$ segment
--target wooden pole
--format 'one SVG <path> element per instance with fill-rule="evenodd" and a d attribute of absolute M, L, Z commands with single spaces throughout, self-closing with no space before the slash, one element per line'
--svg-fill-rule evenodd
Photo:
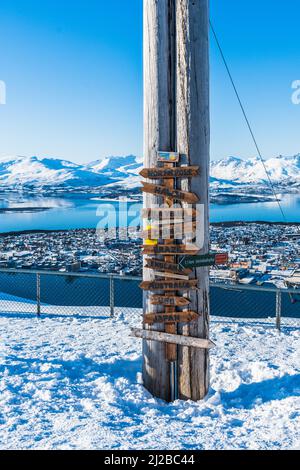
<path fill-rule="evenodd" d="M 144 162 L 145 168 L 157 167 L 157 151 L 179 151 L 184 159 L 184 163 L 200 166 L 199 176 L 181 182 L 181 189 L 194 192 L 199 195 L 201 204 L 205 207 L 205 225 L 196 229 L 205 231 L 203 253 L 207 253 L 209 247 L 208 196 L 209 150 L 209 77 L 208 54 L 208 0 L 144 0 Z M 156 397 L 170 401 L 174 391 L 171 386 L 171 371 L 178 381 L 177 385 L 180 398 L 185 399 L 199 400 L 207 394 L 209 384 L 208 359 L 208 350 L 183 346 L 176 346 L 177 362 L 167 361 L 171 349 L 162 342 L 143 339 L 143 379 L 145 387 Z M 200 290 L 189 294 L 192 301 L 191 310 L 200 313 L 200 319 L 189 324 L 179 325 L 178 334 L 209 340 L 209 288 L 208 269 L 202 268 L 194 272 Z M 144 313 L 162 312 L 162 307 L 151 304 L 149 291 L 144 293 Z M 150 208 L 164 201 L 159 195 L 144 194 L 144 208 Z M 144 325 L 145 330 L 165 332 L 165 326 L 161 324 Z M 144 281 L 150 281 L 154 279 L 153 271 L 144 267 Z M 175 350 L 172 346 L 173 355 L 175 359 Z M 177 369 L 174 374 L 174 363 Z M 165 183 L 158 180 L 157 184 Z"/>
<path fill-rule="evenodd" d="M 197 224 L 197 233 L 201 240 L 200 231 L 204 234 L 204 245 L 200 253 L 209 253 L 209 157 L 210 135 L 209 104 L 209 43 L 208 39 L 209 25 L 209 0 L 176 0 L 177 59 L 177 142 L 178 152 L 185 156 L 187 162 L 192 165 L 200 166 L 200 174 L 190 180 L 183 180 L 181 184 L 181 190 L 191 190 L 199 196 L 200 202 L 204 207 L 204 226 Z M 204 398 L 208 392 L 209 384 L 209 350 L 179 347 L 179 398 L 197 401 Z M 198 291 L 191 293 L 191 309 L 200 314 L 199 320 L 183 326 L 178 330 L 183 334 L 204 339 L 209 339 L 209 273 L 208 268 L 200 268 L 195 271 L 195 276 L 198 280 Z"/>
<path fill-rule="evenodd" d="M 176 142 L 175 130 L 176 126 L 175 113 L 175 0 L 144 0 L 144 164 L 145 168 L 157 167 L 157 151 L 174 151 Z M 170 363 L 167 359 L 167 349 L 165 344 L 155 341 L 149 341 L 143 340 L 143 381 L 145 386 L 153 395 L 166 401 L 170 401 L 172 392 L 170 385 Z M 144 197 L 144 208 L 150 208 L 163 203 L 163 197 L 147 194 Z M 150 292 L 145 292 L 144 297 L 144 312 L 162 312 L 161 307 L 150 304 Z M 144 325 L 144 328 L 156 331 L 164 331 L 165 327 L 161 323 L 150 326 Z M 154 279 L 153 271 L 144 267 L 144 280 L 149 281 Z"/>

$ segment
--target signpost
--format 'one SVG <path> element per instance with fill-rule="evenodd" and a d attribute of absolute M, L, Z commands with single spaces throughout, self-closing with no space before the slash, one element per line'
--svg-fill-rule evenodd
<path fill-rule="evenodd" d="M 140 173 L 141 176 L 148 179 L 161 179 L 184 178 L 190 178 L 199 175 L 199 166 L 194 166 L 192 167 L 182 167 L 164 168 L 166 167 L 159 168 L 155 168 L 143 169 Z"/>
<path fill-rule="evenodd" d="M 160 220 L 148 221 L 149 227 L 149 231 L 150 229 L 159 230 L 178 230 L 187 227 L 191 230 L 195 228 L 196 226 L 196 221 L 190 220 L 172 219 L 174 220 Z"/>
<path fill-rule="evenodd" d="M 142 214 L 143 218 L 154 220 L 161 220 L 166 219 L 171 220 L 177 218 L 186 219 L 195 219 L 199 214 L 199 212 L 191 207 L 178 208 L 173 206 L 169 208 L 155 208 L 143 209 Z"/>
<path fill-rule="evenodd" d="M 142 238 L 145 239 L 155 240 L 160 239 L 166 240 L 167 239 L 179 240 L 186 237 L 191 239 L 195 238 L 196 234 L 196 225 L 193 223 L 187 223 L 185 224 L 179 224 L 167 226 L 157 227 L 158 226 L 153 226 L 149 228 L 142 232 Z"/>
<path fill-rule="evenodd" d="M 194 226 L 196 225 L 196 221 L 192 221 L 194 220 L 192 218 L 185 220 L 187 219 L 181 219 L 177 218 L 176 220 L 175 218 L 170 220 L 166 219 L 161 220 L 155 219 L 151 219 L 148 221 L 150 225 L 152 224 L 155 226 L 159 225 L 160 227 L 167 226 L 171 227 L 171 226 L 175 225 L 179 225 L 184 226 L 184 224 L 192 224 L 192 222 Z"/>
<path fill-rule="evenodd" d="M 188 281 L 189 280 L 189 276 L 187 275 L 171 273 L 166 272 L 162 272 L 154 271 L 154 275 L 155 277 L 175 279 L 180 280 L 184 280 Z"/>
<path fill-rule="evenodd" d="M 197 246 L 192 244 L 188 245 L 178 244 L 179 245 L 174 244 L 166 245 L 157 244 L 155 245 L 143 245 L 143 254 L 152 255 L 184 255 L 182 254 L 189 255 L 195 255 L 199 252 L 199 248 Z"/>
<path fill-rule="evenodd" d="M 198 337 L 186 336 L 181 335 L 169 334 L 163 332 L 150 330 L 143 330 L 135 328 L 131 330 L 131 336 L 136 338 L 140 338 L 146 340 L 154 342 L 159 342 L 179 345 L 190 348 L 196 348 L 200 350 L 212 349 L 216 345 L 210 340 L 206 339 L 202 339 Z"/>
<path fill-rule="evenodd" d="M 196 280 L 182 281 L 178 280 L 174 281 L 163 280 L 161 281 L 146 281 L 142 282 L 140 286 L 142 290 L 153 291 L 174 291 L 181 290 L 186 291 L 198 289 L 197 288 L 198 281 Z"/>
<path fill-rule="evenodd" d="M 159 269 L 167 273 L 182 274 L 189 274 L 193 271 L 191 269 L 187 269 L 187 268 L 180 269 L 179 265 L 175 263 L 167 262 L 160 260 L 152 258 L 147 258 L 146 261 L 146 267 L 155 270 Z"/>
<path fill-rule="evenodd" d="M 212 266 L 217 265 L 224 265 L 228 263 L 229 258 L 227 253 L 209 253 L 205 255 L 189 256 L 181 257 L 179 261 L 179 266 L 181 269 L 188 268 L 196 268 Z"/>
<path fill-rule="evenodd" d="M 198 203 L 199 199 L 197 195 L 193 193 L 169 188 L 164 186 L 156 185 L 149 183 L 142 182 L 143 185 L 142 190 L 143 192 L 152 194 L 154 195 L 163 196 L 167 198 L 183 201 L 193 204 Z"/>
<path fill-rule="evenodd" d="M 144 0 L 144 170 L 141 174 L 150 180 L 157 180 L 158 184 L 143 183 L 145 217 L 150 221 L 146 227 L 148 235 L 155 219 L 159 221 L 157 235 L 161 235 L 161 229 L 166 226 L 163 219 L 168 216 L 174 220 L 185 219 L 185 215 L 177 210 L 194 204 L 189 220 L 193 229 L 193 220 L 198 214 L 195 205 L 200 199 L 203 211 L 201 222 L 202 237 L 200 250 L 194 245 L 184 245 L 189 238 L 182 233 L 177 246 L 172 232 L 163 240 L 159 237 L 151 243 L 152 234 L 145 242 L 143 255 L 161 257 L 161 262 L 178 266 L 178 256 L 203 254 L 209 250 L 208 184 L 209 166 L 209 98 L 208 47 L 208 0 Z M 209 339 L 209 284 L 208 269 L 194 269 L 190 276 L 166 270 L 166 265 L 155 266 L 156 259 L 151 263 L 145 263 L 141 287 L 144 291 L 144 315 L 143 330 L 134 330 L 133 335 L 143 339 L 143 384 L 152 394 L 167 401 L 173 401 L 178 398 L 197 401 L 205 397 L 209 387 L 209 349 L 213 346 Z M 180 291 L 189 292 L 189 311 L 180 312 L 183 296 Z M 169 277 L 186 276 L 186 280 L 167 279 Z M 155 276 L 161 276 L 163 280 L 155 280 Z M 158 295 L 152 296 L 153 290 Z M 166 213 L 165 205 L 169 206 Z M 200 226 L 197 230 L 200 236 Z"/>
<path fill-rule="evenodd" d="M 144 323 L 146 324 L 161 323 L 169 324 L 178 323 L 188 323 L 197 319 L 199 315 L 195 312 L 191 311 L 186 311 L 184 312 L 171 312 L 159 314 L 160 313 L 154 314 L 146 314 L 144 317 Z"/>
<path fill-rule="evenodd" d="M 190 299 L 189 299 L 185 297 L 181 297 L 173 295 L 155 295 L 151 296 L 150 301 L 152 305 L 158 305 L 176 307 L 183 307 L 187 306 L 191 303 Z"/>

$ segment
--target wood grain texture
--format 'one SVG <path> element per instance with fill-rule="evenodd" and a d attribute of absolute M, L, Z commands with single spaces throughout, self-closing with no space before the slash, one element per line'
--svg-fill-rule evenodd
<path fill-rule="evenodd" d="M 197 203 L 199 200 L 198 196 L 194 193 L 186 191 L 180 191 L 175 189 L 171 189 L 165 186 L 157 185 L 149 183 L 142 182 L 143 187 L 140 189 L 144 192 L 163 196 L 172 200 L 183 201 L 187 202 L 191 204 Z"/>
<path fill-rule="evenodd" d="M 131 335 L 132 337 L 145 339 L 155 341 L 166 343 L 182 345 L 190 347 L 198 348 L 203 349 L 211 349 L 215 347 L 215 344 L 210 340 L 205 340 L 197 338 L 185 336 L 168 334 L 167 333 L 147 330 L 135 329 L 131 329 Z"/>
<path fill-rule="evenodd" d="M 175 53 L 175 0 L 144 0 L 144 167 L 149 168 L 157 166 L 157 151 L 174 151 L 175 133 L 175 69 L 174 65 Z M 167 360 L 165 344 L 144 339 L 143 344 L 143 381 L 146 388 L 155 396 L 169 402 L 171 396 L 170 387 L 170 365 Z M 155 195 L 144 194 L 144 208 L 156 207 L 163 204 L 163 198 Z M 144 312 L 153 312 L 162 311 L 162 307 L 150 305 L 150 293 L 146 291 L 144 295 Z M 154 276 L 152 271 L 144 267 L 144 280 L 153 280 Z M 164 331 L 164 324 L 151 325 L 151 330 Z"/>
<path fill-rule="evenodd" d="M 192 167 L 185 167 L 163 168 L 148 168 L 150 169 L 144 168 L 140 173 L 140 175 L 145 178 L 152 179 L 161 179 L 184 178 L 189 178 L 197 176 L 199 172 L 199 168 L 196 166 Z"/>
<path fill-rule="evenodd" d="M 154 271 L 155 278 L 165 278 L 166 280 L 170 279 L 175 280 L 184 280 L 188 281 L 189 280 L 189 276 L 187 275 L 171 273 L 166 272 Z M 175 292 L 174 294 L 176 294 Z"/>
<path fill-rule="evenodd" d="M 197 285 L 198 281 L 196 280 L 188 280 L 190 281 L 184 280 L 180 281 L 180 280 L 153 280 L 149 281 L 144 281 L 140 284 L 140 288 L 146 291 L 176 291 L 181 290 L 186 291 L 193 290 L 197 289 Z"/>
<path fill-rule="evenodd" d="M 168 238 L 172 239 L 172 244 L 176 240 L 181 240 L 187 237 L 194 238 L 196 234 L 196 223 L 188 223 L 184 224 L 178 224 L 167 226 L 158 227 L 155 225 L 150 227 L 146 230 L 145 230 L 139 235 L 145 240 L 152 240 L 163 239 L 165 242 Z"/>
<path fill-rule="evenodd" d="M 174 312 L 172 308 L 169 308 L 170 311 L 165 313 L 150 314 L 146 314 L 144 318 L 145 324 L 152 324 L 156 322 L 171 326 L 176 330 L 176 323 L 182 322 L 187 323 L 193 321 L 199 317 L 198 313 L 191 311 Z M 168 352 L 172 357 L 172 363 L 173 361 L 173 357 L 174 351 L 167 352 L 168 356 Z M 176 334 L 176 331 L 172 332 L 166 330 L 166 333 Z M 177 361 L 177 352 L 175 349 L 176 359 Z M 166 346 L 169 347 L 169 345 Z"/>
<path fill-rule="evenodd" d="M 164 219 L 166 218 L 170 220 L 177 218 L 186 219 L 191 219 L 195 218 L 200 215 L 195 209 L 189 208 L 173 208 L 175 207 L 167 208 L 154 208 L 149 209 L 143 209 L 142 214 L 143 218 L 154 219 L 152 220 L 160 219 Z"/>
<path fill-rule="evenodd" d="M 187 306 L 191 303 L 189 299 L 185 297 L 175 296 L 171 294 L 167 294 L 169 295 L 155 295 L 151 296 L 151 300 L 150 300 L 152 305 L 165 305 L 173 307 L 183 307 Z"/>
<path fill-rule="evenodd" d="M 167 245 L 169 246 L 157 244 L 159 245 L 152 245 L 154 246 L 147 245 L 143 245 L 143 254 L 154 255 L 170 254 L 179 255 L 195 255 L 199 253 L 199 248 L 195 245 Z"/>
<path fill-rule="evenodd" d="M 200 254 L 209 252 L 209 198 L 208 194 L 209 166 L 210 127 L 209 114 L 209 62 L 208 23 L 208 0 L 176 0 L 177 49 L 177 150 L 185 156 L 187 165 L 196 165 L 200 167 L 200 174 L 191 180 L 180 180 L 180 190 L 196 192 L 200 199 L 200 204 L 204 204 L 204 227 L 198 227 L 198 235 L 200 240 L 199 230 L 204 229 L 204 245 L 201 249 Z M 209 387 L 209 356 L 208 351 L 195 348 L 180 347 L 178 356 L 179 360 L 179 395 L 181 399 L 191 399 L 195 401 L 205 398 Z M 189 325 L 179 325 L 179 330 L 181 334 L 204 339 L 209 339 L 209 272 L 207 268 L 195 269 L 195 276 L 198 280 L 198 291 L 190 294 L 191 302 L 191 309 L 202 314 L 197 320 Z"/>
<path fill-rule="evenodd" d="M 165 272 L 179 274 L 184 274 L 189 275 L 192 271 L 191 269 L 187 268 L 180 269 L 179 265 L 173 262 L 168 262 L 160 260 L 153 258 L 148 258 L 145 260 L 147 264 L 146 265 L 148 268 L 156 270 L 159 269 Z"/>
<path fill-rule="evenodd" d="M 178 151 L 181 155 L 181 164 L 200 167 L 200 174 L 192 179 L 178 179 L 178 190 L 196 193 L 204 207 L 203 227 L 197 229 L 200 241 L 200 229 L 204 227 L 204 243 L 199 253 L 209 253 L 208 198 L 209 150 L 210 131 L 209 126 L 209 70 L 208 47 L 208 0 L 144 0 L 144 168 L 151 168 L 157 166 L 157 151 Z M 209 385 L 209 355 L 207 350 L 202 350 L 194 347 L 180 346 L 178 354 L 179 397 L 185 399 L 200 400 L 207 394 Z M 143 335 L 143 379 L 145 387 L 155 396 L 170 401 L 170 367 L 166 357 L 165 344 Z M 189 291 L 192 310 L 202 315 L 189 325 L 179 324 L 179 331 L 182 336 L 192 336 L 201 341 L 209 341 L 209 285 L 208 268 L 194 270 L 196 284 L 192 288 L 188 286 L 182 289 Z M 144 194 L 144 208 L 156 207 L 163 204 L 164 198 L 158 195 Z M 188 281 L 176 281 L 177 285 L 167 282 L 164 286 L 157 281 L 151 286 L 158 294 L 163 293 L 166 288 L 173 291 L 178 291 L 178 283 Z M 155 313 L 162 308 L 151 305 L 149 292 L 144 293 L 144 312 Z M 153 272 L 144 267 L 144 280 L 153 280 Z M 165 326 L 157 324 L 144 328 L 161 332 Z M 156 184 L 162 184 L 163 180 L 158 180 Z"/>

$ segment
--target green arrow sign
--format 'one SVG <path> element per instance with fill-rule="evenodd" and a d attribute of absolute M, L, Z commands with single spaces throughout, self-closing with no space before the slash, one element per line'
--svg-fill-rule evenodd
<path fill-rule="evenodd" d="M 228 253 L 209 253 L 205 255 L 190 256 L 180 257 L 179 264 L 181 268 L 194 268 L 210 266 L 228 264 Z"/>

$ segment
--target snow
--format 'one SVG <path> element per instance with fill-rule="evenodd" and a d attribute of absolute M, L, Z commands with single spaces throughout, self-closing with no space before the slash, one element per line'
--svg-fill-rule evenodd
<path fill-rule="evenodd" d="M 107 157 L 103 159 L 98 160 L 87 165 L 87 168 L 89 168 L 96 172 L 102 172 L 105 170 L 113 171 L 112 170 L 122 171 L 122 168 L 130 167 L 134 167 L 137 163 L 137 157 L 131 155 L 128 156 L 113 156 Z"/>
<path fill-rule="evenodd" d="M 137 156 L 129 155 L 127 156 L 112 156 L 83 165 L 77 164 L 57 158 L 25 157 L 8 157 L 0 159 L 0 183 L 7 186 L 24 185 L 44 186 L 49 185 L 88 186 L 113 186 L 118 185 L 128 189 L 140 187 L 142 178 L 138 175 L 142 168 L 142 162 Z M 245 159 L 234 157 L 228 157 L 220 160 L 211 162 L 211 188 L 215 190 L 241 187 L 245 185 L 266 184 L 267 177 L 260 158 Z M 267 160 L 265 164 L 269 175 L 273 182 L 287 185 L 300 184 L 300 154 L 293 156 L 281 156 Z"/>
<path fill-rule="evenodd" d="M 30 185 L 38 186 L 53 185 L 86 186 L 99 186 L 107 184 L 113 181 L 108 177 L 95 173 L 84 166 L 56 158 L 41 158 L 34 156 L 32 157 L 8 157 L 0 160 L 0 183 L 7 186 Z"/>
<path fill-rule="evenodd" d="M 267 181 L 265 170 L 260 158 L 255 158 L 244 160 L 237 157 L 228 157 L 211 163 L 211 176 L 220 180 L 224 180 L 228 182 L 233 182 L 241 184 L 262 183 Z M 289 183 L 296 182 L 300 182 L 300 154 L 290 157 L 280 156 L 266 160 L 265 165 L 268 173 L 271 179 L 274 183 L 280 183 L 284 182 Z"/>
<path fill-rule="evenodd" d="M 52 306 L 42 308 L 48 313 L 40 319 L 34 316 L 35 305 L 31 302 L 1 294 L 0 301 L 0 441 L 0 449 L 165 449 L 295 449 L 300 447 L 300 329 L 286 328 L 281 334 L 264 324 L 212 320 L 211 338 L 218 345 L 211 353 L 211 391 L 203 402 L 178 402 L 167 404 L 154 398 L 143 388 L 141 378 L 141 341 L 129 337 L 130 327 L 140 325 L 140 310 L 119 309 L 114 320 L 94 309 L 70 308 L 64 315 L 58 314 L 60 310 Z"/>

